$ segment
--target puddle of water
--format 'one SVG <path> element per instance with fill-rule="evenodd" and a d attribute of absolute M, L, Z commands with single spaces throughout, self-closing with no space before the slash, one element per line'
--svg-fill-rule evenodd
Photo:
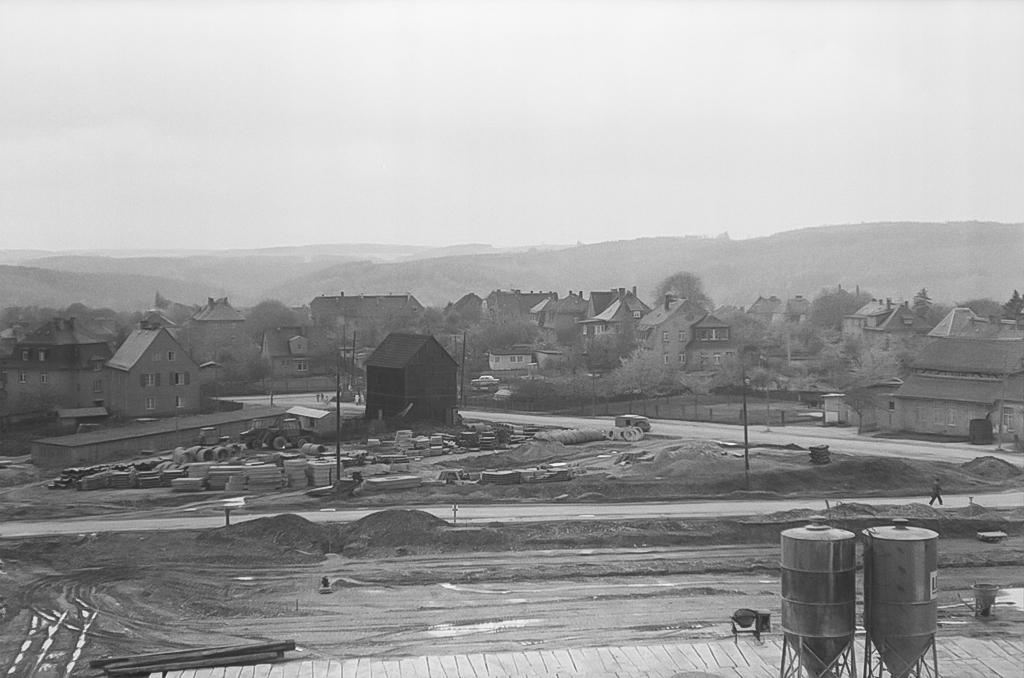
<path fill-rule="evenodd" d="M 540 623 L 541 619 L 514 619 L 510 620 L 497 620 L 460 625 L 456 624 L 440 624 L 426 628 L 427 634 L 433 637 L 451 637 L 469 635 L 481 633 L 490 634 L 512 629 L 523 628 L 529 625 Z"/>
<path fill-rule="evenodd" d="M 1020 610 L 1024 610 L 1024 587 L 1012 587 L 1010 588 L 1000 589 L 999 593 L 996 598 L 996 604 L 1000 607 L 1012 607 Z"/>

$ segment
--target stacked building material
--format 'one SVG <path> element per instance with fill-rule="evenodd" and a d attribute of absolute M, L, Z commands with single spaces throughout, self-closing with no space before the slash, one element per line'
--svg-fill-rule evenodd
<path fill-rule="evenodd" d="M 224 487 L 225 491 L 236 493 L 245 491 L 246 487 L 246 478 L 244 473 L 237 473 L 229 476 L 227 481 Z"/>
<path fill-rule="evenodd" d="M 444 439 L 442 435 L 438 434 L 429 436 L 428 447 L 430 456 L 436 456 L 444 453 Z"/>
<path fill-rule="evenodd" d="M 459 432 L 455 442 L 460 446 L 471 451 L 479 450 L 480 446 L 479 433 L 475 431 L 467 431 Z"/>
<path fill-rule="evenodd" d="M 133 485 L 133 475 L 131 472 L 119 471 L 111 471 L 108 475 L 108 487 L 112 489 L 130 489 Z"/>
<path fill-rule="evenodd" d="M 366 444 L 366 448 L 371 448 L 380 447 L 382 443 L 380 439 L 374 438 L 368 438 Z"/>
<path fill-rule="evenodd" d="M 110 656 L 90 661 L 89 668 L 101 669 L 110 677 L 175 673 L 192 675 L 207 673 L 218 667 L 245 665 L 251 669 L 253 665 L 266 665 L 283 657 L 284 652 L 295 650 L 295 640 L 229 646 L 222 646 L 122 656 Z M 220 674 L 225 670 L 220 667 Z"/>
<path fill-rule="evenodd" d="M 390 491 L 408 489 L 419 487 L 422 483 L 422 479 L 418 476 L 410 475 L 394 475 L 392 476 L 383 476 L 368 478 L 365 481 L 363 486 L 366 491 Z"/>
<path fill-rule="evenodd" d="M 135 481 L 135 486 L 141 489 L 149 489 L 163 486 L 162 485 L 161 471 L 141 471 L 136 474 Z"/>
<path fill-rule="evenodd" d="M 306 472 L 307 484 L 312 487 L 323 487 L 331 485 L 336 480 L 335 475 L 336 466 L 335 462 L 324 460 L 311 460 L 307 462 Z"/>
<path fill-rule="evenodd" d="M 192 462 L 187 465 L 187 476 L 190 478 L 196 478 L 205 479 L 209 473 L 210 468 L 214 466 L 214 462 Z"/>
<path fill-rule="evenodd" d="M 404 451 L 411 450 L 414 446 L 414 442 L 412 432 L 411 430 L 397 430 L 395 436 L 394 444 L 397 449 Z"/>
<path fill-rule="evenodd" d="M 106 489 L 109 485 L 109 471 L 104 471 L 83 476 L 76 481 L 76 489 L 85 491 L 89 490 Z"/>
<path fill-rule="evenodd" d="M 497 436 L 492 432 L 479 433 L 479 448 L 482 450 L 493 450 L 497 448 Z"/>
<path fill-rule="evenodd" d="M 825 464 L 830 463 L 831 459 L 828 445 L 820 445 L 818 446 L 809 446 L 810 458 L 811 463 L 818 464 Z"/>
<path fill-rule="evenodd" d="M 206 477 L 208 490 L 225 490 L 232 476 L 239 476 L 244 482 L 246 466 L 242 465 L 217 464 L 209 468 Z"/>
<path fill-rule="evenodd" d="M 174 492 L 198 492 L 203 490 L 205 485 L 205 478 L 182 477 L 171 480 L 171 490 Z"/>
<path fill-rule="evenodd" d="M 305 458 L 300 459 L 285 459 L 283 462 L 283 468 L 287 486 L 293 488 L 304 488 L 308 485 L 306 473 L 308 462 Z"/>
<path fill-rule="evenodd" d="M 267 491 L 280 489 L 283 485 L 284 481 L 284 477 L 281 468 L 274 464 L 253 464 L 245 466 L 246 489 L 250 491 Z"/>
<path fill-rule="evenodd" d="M 504 471 L 485 471 L 481 473 L 479 482 L 482 484 L 494 484 L 505 485 L 518 484 L 522 481 L 520 471 L 514 470 L 506 470 Z"/>
<path fill-rule="evenodd" d="M 168 468 L 160 471 L 161 486 L 170 487 L 173 480 L 179 478 L 185 477 L 186 473 L 186 470 L 182 468 Z"/>

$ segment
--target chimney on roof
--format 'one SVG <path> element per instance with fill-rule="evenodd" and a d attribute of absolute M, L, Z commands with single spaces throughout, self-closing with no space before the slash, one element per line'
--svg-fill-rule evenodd
<path fill-rule="evenodd" d="M 625 295 L 625 289 L 624 287 L 620 287 L 619 289 L 618 287 L 618 298 L 622 299 Z"/>
<path fill-rule="evenodd" d="M 671 302 L 675 300 L 674 296 L 672 294 L 666 293 L 664 297 L 664 311 L 669 311 Z"/>
<path fill-rule="evenodd" d="M 634 286 L 632 288 L 632 294 L 635 298 L 637 292 L 637 288 L 638 287 Z"/>

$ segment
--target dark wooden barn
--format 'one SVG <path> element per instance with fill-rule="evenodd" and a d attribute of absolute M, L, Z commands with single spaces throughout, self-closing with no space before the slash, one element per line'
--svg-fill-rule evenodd
<path fill-rule="evenodd" d="M 436 339 L 429 335 L 394 333 L 388 335 L 366 360 L 366 419 L 390 417 L 403 413 L 407 419 L 449 422 L 454 418 L 457 399 L 458 365 Z"/>

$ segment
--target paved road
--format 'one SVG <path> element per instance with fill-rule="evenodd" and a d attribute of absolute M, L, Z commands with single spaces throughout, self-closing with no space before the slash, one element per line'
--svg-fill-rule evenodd
<path fill-rule="evenodd" d="M 460 506 L 456 517 L 459 524 L 481 524 L 494 521 L 513 522 L 539 522 L 555 520 L 606 520 L 709 517 L 724 516 L 736 517 L 765 514 L 801 508 L 826 509 L 826 500 L 820 499 L 798 498 L 794 499 L 721 500 L 682 502 L 645 502 L 602 504 L 539 503 L 521 504 L 477 504 Z M 155 517 L 120 518 L 112 516 L 45 521 L 8 521 L 0 524 L 0 538 L 125 531 L 153 531 L 179 529 L 203 529 L 224 525 L 223 502 L 210 502 L 203 505 L 182 509 L 180 515 Z M 356 520 L 382 509 L 359 508 L 343 510 L 326 510 L 294 513 L 313 522 L 348 522 Z M 973 495 L 973 501 L 983 506 L 993 508 L 1014 508 L 1024 506 L 1024 491 Z M 850 497 L 842 501 L 876 505 L 923 503 L 926 497 L 911 497 Z M 234 509 L 231 514 L 232 524 L 273 514 Z M 451 506 L 410 506 L 448 520 L 452 519 Z M 944 496 L 946 508 L 966 506 L 970 500 L 967 495 Z"/>

